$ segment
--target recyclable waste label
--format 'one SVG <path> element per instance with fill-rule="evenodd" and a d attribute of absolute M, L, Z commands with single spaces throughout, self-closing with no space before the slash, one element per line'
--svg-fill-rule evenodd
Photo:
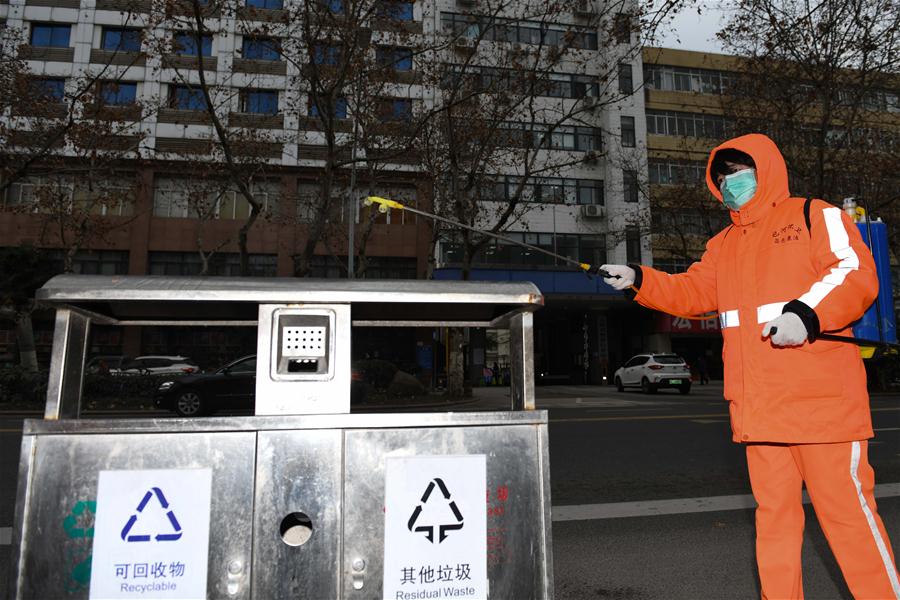
<path fill-rule="evenodd" d="M 463 598 L 487 600 L 486 498 L 486 455 L 464 455 L 458 456 L 387 457 L 385 468 L 385 537 L 383 596 L 384 600 L 414 600 Z"/>
<path fill-rule="evenodd" d="M 112 600 L 142 598 L 201 600 L 206 598 L 206 587 L 212 475 L 210 469 L 176 469 L 172 470 L 142 470 L 100 471 L 98 483 L 89 598 L 93 600 Z"/>

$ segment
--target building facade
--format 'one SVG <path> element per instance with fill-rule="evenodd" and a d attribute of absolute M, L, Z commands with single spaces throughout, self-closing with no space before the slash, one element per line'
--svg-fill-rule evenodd
<path fill-rule="evenodd" d="M 470 0 L 335 2 L 310 3 L 281 0 L 243 0 L 229 3 L 132 0 L 12 0 L 0 4 L 6 57 L 23 61 L 9 81 L 20 83 L 1 118 L 5 158 L 0 236 L 3 245 L 41 247 L 64 269 L 82 273 L 347 277 L 349 264 L 366 266 L 356 277 L 531 279 L 545 292 L 548 307 L 537 316 L 538 371 L 549 380 L 600 381 L 623 358 L 619 312 L 630 310 L 617 294 L 564 261 L 502 242 L 487 244 L 470 260 L 462 259 L 454 236 L 445 232 L 435 240 L 431 221 L 400 211 L 379 215 L 359 205 L 363 195 L 382 195 L 442 214 L 440 162 L 455 152 L 423 146 L 428 113 L 445 112 L 459 74 L 488 86 L 481 107 L 517 102 L 520 108 L 482 118 L 515 152 L 496 144 L 494 157 L 470 169 L 479 176 L 478 203 L 488 207 L 480 224 L 486 228 L 511 200 L 519 205 L 502 234 L 579 262 L 651 261 L 648 239 L 638 222 L 648 206 L 639 184 L 646 179 L 644 96 L 639 92 L 643 67 L 632 19 L 598 1 L 536 9 L 518 0 L 492 12 Z M 225 346 L 224 332 L 201 332 L 175 340 L 175 333 L 103 330 L 94 335 L 93 352 L 136 354 L 162 351 L 167 344 L 192 353 Z M 482 332 L 469 342 L 470 371 L 502 360 L 503 341 Z M 516 70 L 529 74 L 529 87 L 508 84 Z M 15 346 L 12 329 L 3 330 L 6 353 Z M 37 343 L 46 350 L 49 334 L 38 325 Z M 236 343 L 228 352 L 241 353 L 247 344 Z"/>

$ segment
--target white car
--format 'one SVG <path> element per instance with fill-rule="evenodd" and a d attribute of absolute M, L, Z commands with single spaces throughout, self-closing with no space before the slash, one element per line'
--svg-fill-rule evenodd
<path fill-rule="evenodd" d="M 120 369 L 110 370 L 110 374 L 121 375 L 135 375 L 140 374 L 147 375 L 168 374 L 177 375 L 198 373 L 200 370 L 197 364 L 189 358 L 181 356 L 139 356 L 124 363 Z"/>
<path fill-rule="evenodd" d="M 633 357 L 614 373 L 614 381 L 618 391 L 623 391 L 625 387 L 640 387 L 644 393 L 654 393 L 660 388 L 669 387 L 678 389 L 681 394 L 689 394 L 691 386 L 691 375 L 689 367 L 682 358 L 674 354 L 640 354 Z"/>

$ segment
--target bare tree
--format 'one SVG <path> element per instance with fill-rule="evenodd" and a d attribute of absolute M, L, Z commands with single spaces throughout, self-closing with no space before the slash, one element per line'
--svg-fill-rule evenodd
<path fill-rule="evenodd" d="M 766 131 L 776 142 L 786 158 L 792 178 L 793 192 L 838 202 L 845 196 L 865 197 L 873 213 L 881 215 L 893 227 L 900 226 L 898 203 L 900 160 L 900 129 L 894 116 L 900 108 L 900 6 L 889 0 L 808 1 L 804 0 L 738 0 L 730 21 L 719 35 L 727 49 L 743 58 L 744 67 L 726 103 L 726 116 L 734 121 L 739 132 Z M 900 257 L 900 238 L 891 235 L 894 255 Z"/>

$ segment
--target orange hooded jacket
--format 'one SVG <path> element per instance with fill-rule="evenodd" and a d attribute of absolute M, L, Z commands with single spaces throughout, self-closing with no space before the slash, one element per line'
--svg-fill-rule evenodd
<path fill-rule="evenodd" d="M 705 180 L 714 197 L 723 200 L 710 172 L 713 155 L 720 149 L 733 148 L 749 154 L 755 160 L 758 188 L 753 198 L 738 211 L 731 211 L 732 224 L 708 241 L 704 255 L 683 274 L 671 275 L 644 266 L 638 269 L 636 300 L 648 307 L 685 315 L 718 312 L 723 336 L 724 396 L 729 401 L 733 438 L 736 442 L 823 443 L 868 439 L 873 436 L 864 369 L 858 348 L 854 344 L 822 340 L 809 341 L 798 347 L 777 347 L 762 337 L 763 325 L 784 312 L 796 312 L 804 322 L 812 340 L 822 331 L 852 336 L 850 325 L 861 316 L 877 295 L 878 285 L 874 261 L 851 219 L 840 209 L 818 199 L 812 202 L 810 213 L 811 227 L 807 230 L 803 212 L 804 198 L 790 198 L 786 165 L 775 143 L 763 134 L 750 134 L 727 141 L 711 152 Z"/>

